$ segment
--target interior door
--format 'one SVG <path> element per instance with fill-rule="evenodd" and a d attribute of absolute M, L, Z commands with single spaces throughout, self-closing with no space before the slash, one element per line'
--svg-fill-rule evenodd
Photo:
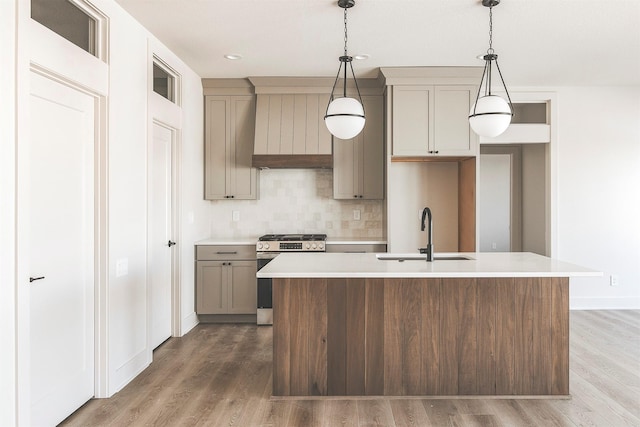
<path fill-rule="evenodd" d="M 25 206 L 28 228 L 22 238 L 27 248 L 29 279 L 25 278 L 25 286 L 30 287 L 28 292 L 30 403 L 31 425 L 56 425 L 82 405 L 94 395 L 94 149 L 96 139 L 95 98 L 65 85 L 33 72 L 31 76 L 30 103 L 30 138 L 28 150 L 28 171 L 23 175 L 28 182 L 20 185 L 29 206 Z"/>
<path fill-rule="evenodd" d="M 479 208 L 480 218 L 480 242 L 479 246 L 481 252 L 511 252 L 511 179 L 512 171 L 511 156 L 507 154 L 482 154 L 480 158 Z"/>
<path fill-rule="evenodd" d="M 172 178 L 172 146 L 175 133 L 173 129 L 154 122 L 153 127 L 153 136 L 149 150 L 148 173 L 148 264 L 149 268 L 148 273 L 150 292 L 150 324 L 151 348 L 155 348 L 171 336 L 172 272 L 172 247 L 169 243 L 172 239 L 171 232 Z"/>

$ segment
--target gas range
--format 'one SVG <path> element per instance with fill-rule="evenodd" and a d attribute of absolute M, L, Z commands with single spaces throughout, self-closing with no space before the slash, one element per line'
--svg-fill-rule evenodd
<path fill-rule="evenodd" d="M 325 248 L 326 234 L 268 234 L 260 237 L 256 247 L 257 252 L 324 252 Z"/>

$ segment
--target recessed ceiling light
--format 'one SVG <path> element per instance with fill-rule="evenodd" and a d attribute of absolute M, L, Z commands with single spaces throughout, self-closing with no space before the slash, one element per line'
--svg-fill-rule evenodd
<path fill-rule="evenodd" d="M 370 55 L 368 54 L 358 54 L 353 56 L 353 59 L 358 60 L 365 60 L 370 58 Z"/>
<path fill-rule="evenodd" d="M 229 60 L 238 60 L 242 59 L 242 55 L 238 54 L 225 54 L 224 57 Z"/>

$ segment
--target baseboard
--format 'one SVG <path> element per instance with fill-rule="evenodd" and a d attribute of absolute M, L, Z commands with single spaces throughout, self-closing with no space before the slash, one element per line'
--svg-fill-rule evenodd
<path fill-rule="evenodd" d="M 577 298 L 570 298 L 570 310 L 602 310 L 625 309 L 640 309 L 640 297 L 626 297 L 604 298 L 575 297 Z"/>
<path fill-rule="evenodd" d="M 186 334 L 192 329 L 199 323 L 198 317 L 195 312 L 196 311 L 193 311 L 182 320 L 181 325 L 181 332 L 182 336 Z"/>
<path fill-rule="evenodd" d="M 135 355 L 112 372 L 109 383 L 114 385 L 114 387 L 110 389 L 109 395 L 111 396 L 119 391 L 123 388 L 138 375 L 148 367 L 151 362 L 149 359 L 150 351 L 149 353 L 146 348 Z"/>

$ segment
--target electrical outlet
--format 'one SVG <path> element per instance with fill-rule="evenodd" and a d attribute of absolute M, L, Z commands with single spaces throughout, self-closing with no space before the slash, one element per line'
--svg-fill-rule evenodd
<path fill-rule="evenodd" d="M 353 210 L 353 219 L 358 221 L 361 220 L 361 211 L 359 210 Z"/>
<path fill-rule="evenodd" d="M 618 286 L 619 284 L 619 276 L 617 275 L 612 274 L 610 277 L 610 286 Z"/>
<path fill-rule="evenodd" d="M 232 211 L 232 219 L 235 223 L 236 222 L 240 221 L 240 212 L 236 210 Z"/>
<path fill-rule="evenodd" d="M 492 242 L 491 246 L 492 250 L 496 250 L 497 248 L 497 244 L 496 242 Z"/>

